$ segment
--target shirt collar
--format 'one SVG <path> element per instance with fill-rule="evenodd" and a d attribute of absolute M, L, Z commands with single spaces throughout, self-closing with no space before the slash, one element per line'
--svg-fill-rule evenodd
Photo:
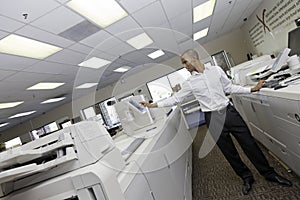
<path fill-rule="evenodd" d="M 194 71 L 193 70 L 192 75 L 200 75 L 200 73 L 196 71 Z"/>
<path fill-rule="evenodd" d="M 196 72 L 198 71 L 194 71 L 193 70 L 192 75 L 199 75 L 203 74 L 206 70 L 209 70 L 209 67 L 207 66 L 205 66 L 205 68 L 203 72 L 202 73 Z"/>

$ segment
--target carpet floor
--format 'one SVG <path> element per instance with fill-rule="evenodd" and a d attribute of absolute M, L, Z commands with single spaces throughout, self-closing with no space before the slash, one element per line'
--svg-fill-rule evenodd
<path fill-rule="evenodd" d="M 217 146 L 215 146 L 209 154 L 201 160 L 198 155 L 199 150 L 207 130 L 205 125 L 198 127 L 197 134 L 193 143 L 193 178 L 192 182 L 193 192 L 193 200 L 232 200 L 236 199 L 275 200 L 281 199 L 285 200 L 289 199 L 294 200 L 300 200 L 300 178 L 292 172 L 288 172 L 278 161 L 271 156 L 263 146 L 259 144 L 263 152 L 267 158 L 270 164 L 274 168 L 277 173 L 287 178 L 294 183 L 292 187 L 286 187 L 267 181 L 260 175 L 242 151 L 240 147 L 234 139 L 234 141 L 242 159 L 252 172 L 254 176 L 255 180 L 252 191 L 247 195 L 243 195 L 241 190 L 243 182 L 234 172 L 229 164 Z"/>

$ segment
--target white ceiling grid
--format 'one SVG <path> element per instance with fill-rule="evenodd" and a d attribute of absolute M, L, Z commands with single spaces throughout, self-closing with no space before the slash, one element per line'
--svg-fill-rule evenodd
<path fill-rule="evenodd" d="M 87 19 L 71 9 L 66 4 L 70 0 L 0 0 L 0 40 L 12 33 L 60 47 L 62 50 L 42 60 L 0 53 L 0 102 L 19 101 L 24 101 L 24 103 L 14 108 L 2 109 L 0 116 L 0 123 L 10 122 L 8 126 L 0 128 L 0 135 L 2 130 L 38 115 L 48 110 L 70 101 L 77 73 L 80 69 L 78 64 L 94 56 L 113 62 L 109 67 L 101 69 L 90 69 L 81 74 L 80 80 L 76 80 L 82 83 L 99 79 L 98 75 L 105 71 L 99 87 L 103 87 L 118 80 L 124 74 L 112 72 L 116 68 L 127 65 L 133 68 L 132 72 L 140 71 L 144 67 L 138 67 L 148 63 L 162 62 L 172 57 L 178 52 L 190 47 L 191 43 L 186 40 L 196 32 L 205 28 L 210 27 L 207 37 L 197 41 L 201 43 L 206 42 L 234 28 L 238 28 L 243 23 L 242 19 L 247 17 L 258 7 L 262 0 L 216 0 L 215 11 L 213 15 L 193 25 L 193 7 L 203 3 L 208 0 L 116 0 L 127 12 L 128 16 L 116 22 L 105 28 L 99 27 L 99 31 L 77 42 L 61 37 L 59 34 L 77 25 Z M 143 32 L 147 33 L 154 42 L 144 49 L 136 50 L 125 41 Z M 56 89 L 49 91 L 27 91 L 26 88 L 40 81 L 55 82 L 65 82 L 66 84 Z M 8 120 L 9 116 L 30 110 L 38 110 L 35 114 L 21 118 Z M 64 101 L 51 104 L 39 104 L 44 100 L 63 95 L 67 97 Z M 146 55 L 153 52 L 161 47 L 166 53 L 160 58 L 153 60 Z M 77 97 L 86 93 L 91 90 L 83 90 L 77 93 Z M 169 32 L 164 29 L 157 32 L 158 28 L 165 28 L 174 30 Z M 168 49 L 175 49 L 175 53 L 166 51 Z M 151 29 L 146 27 L 156 27 Z M 139 70 L 134 70 L 137 66 Z"/>

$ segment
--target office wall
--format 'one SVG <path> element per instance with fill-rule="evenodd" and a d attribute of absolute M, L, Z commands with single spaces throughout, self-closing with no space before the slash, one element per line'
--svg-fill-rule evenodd
<path fill-rule="evenodd" d="M 218 52 L 222 50 L 224 50 L 231 55 L 236 65 L 241 63 L 247 61 L 247 53 L 249 53 L 249 49 L 247 43 L 248 43 L 246 40 L 244 31 L 240 29 L 236 29 L 231 32 L 204 44 L 203 46 L 207 51 L 210 55 Z"/>
<path fill-rule="evenodd" d="M 253 14 L 249 18 L 242 28 L 244 32 L 248 47 L 253 54 L 261 55 L 266 54 L 273 54 L 277 55 L 277 53 L 288 45 L 288 32 L 296 28 L 294 20 L 300 17 L 300 0 L 265 0 Z"/>

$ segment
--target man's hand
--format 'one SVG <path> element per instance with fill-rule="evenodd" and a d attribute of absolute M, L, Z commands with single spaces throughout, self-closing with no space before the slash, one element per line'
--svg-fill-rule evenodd
<path fill-rule="evenodd" d="M 141 102 L 139 103 L 145 107 L 152 108 L 158 107 L 157 106 L 157 104 L 156 103 L 152 104 L 147 102 Z"/>
<path fill-rule="evenodd" d="M 251 88 L 251 92 L 255 92 L 260 90 L 264 84 L 265 82 L 265 80 L 260 80 L 255 87 Z"/>

